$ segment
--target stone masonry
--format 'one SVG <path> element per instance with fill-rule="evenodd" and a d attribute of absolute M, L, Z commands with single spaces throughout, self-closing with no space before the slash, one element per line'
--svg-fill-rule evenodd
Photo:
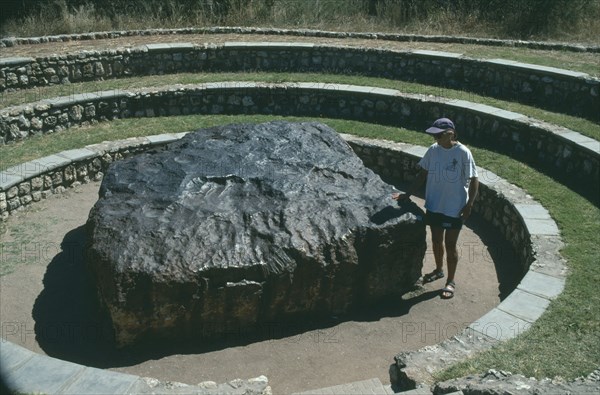
<path fill-rule="evenodd" d="M 469 58 L 461 54 L 421 50 L 399 51 L 371 48 L 318 45 L 306 43 L 233 43 L 196 45 L 190 43 L 150 44 L 140 47 L 47 56 L 35 58 L 5 58 L 0 61 L 0 91 L 35 88 L 42 86 L 137 76 L 180 73 L 257 71 L 264 72 L 324 72 L 338 74 L 356 73 L 369 76 L 415 82 L 440 87 L 441 92 L 445 89 L 455 89 L 534 105 L 554 111 L 600 120 L 600 80 L 584 73 L 499 59 L 486 60 Z"/>
<path fill-rule="evenodd" d="M 490 149 L 510 156 L 551 174 L 583 195 L 592 195 L 598 192 L 589 188 L 588 180 L 600 178 L 600 142 L 575 132 L 526 117 L 520 114 L 470 102 L 402 93 L 396 90 L 335 84 L 299 83 L 273 84 L 249 82 L 225 82 L 166 88 L 97 92 L 56 98 L 0 110 L 0 142 L 8 143 L 37 135 L 58 132 L 79 125 L 123 118 L 188 115 L 193 114 L 259 114 L 341 118 L 399 126 L 422 131 L 432 120 L 444 115 L 451 118 L 460 126 L 460 137 L 465 143 Z M 0 180 L 0 187 L 9 180 Z"/>

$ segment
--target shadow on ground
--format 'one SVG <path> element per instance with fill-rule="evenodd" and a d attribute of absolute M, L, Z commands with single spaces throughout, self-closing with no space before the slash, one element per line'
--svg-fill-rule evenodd
<path fill-rule="evenodd" d="M 517 256 L 512 246 L 504 239 L 498 230 L 494 229 L 479 215 L 473 214 L 467 221 L 465 226 L 469 227 L 481 240 L 483 244 L 487 247 L 487 255 L 486 259 L 490 259 L 494 264 L 495 269 L 499 285 L 499 296 L 500 300 L 504 300 L 517 286 L 523 277 L 514 274 L 519 273 L 523 270 L 518 263 Z M 463 251 L 463 254 L 468 254 L 468 251 Z"/>

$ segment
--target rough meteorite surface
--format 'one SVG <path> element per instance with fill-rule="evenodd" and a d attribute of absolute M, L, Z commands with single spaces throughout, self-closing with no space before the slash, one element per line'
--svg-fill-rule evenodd
<path fill-rule="evenodd" d="M 275 322 L 312 315 L 346 313 L 351 307 L 402 293 L 420 277 L 425 247 L 425 227 L 416 207 L 398 208 L 390 197 L 393 189 L 367 168 L 340 136 L 328 126 L 317 123 L 271 122 L 257 125 L 231 125 L 199 130 L 164 148 L 112 163 L 101 186 L 99 199 L 90 213 L 87 225 L 88 235 L 87 260 L 98 287 L 99 296 L 110 317 L 118 346 L 123 346 L 145 339 L 168 338 L 196 338 L 248 328 L 263 322 Z"/>

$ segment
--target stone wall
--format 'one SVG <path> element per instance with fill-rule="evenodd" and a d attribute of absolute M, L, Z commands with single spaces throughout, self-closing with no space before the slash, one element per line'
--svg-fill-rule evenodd
<path fill-rule="evenodd" d="M 121 118 L 188 115 L 193 114 L 258 114 L 342 118 L 404 127 L 415 130 L 424 130 L 432 120 L 447 115 L 459 126 L 459 135 L 462 142 L 502 153 L 529 164 L 554 177 L 584 195 L 595 199 L 598 192 L 589 187 L 589 180 L 600 178 L 600 143 L 570 130 L 543 123 L 512 112 L 470 102 L 406 94 L 395 90 L 333 84 L 296 83 L 278 84 L 226 82 L 148 90 L 98 92 L 57 98 L 0 110 L 0 142 L 8 143 L 40 134 L 54 133 L 74 126 Z"/>
<path fill-rule="evenodd" d="M 84 52 L 33 58 L 5 58 L 0 61 L 0 91 L 31 88 L 50 85 L 136 76 L 178 73 L 263 71 L 268 72 L 323 72 L 341 74 L 355 74 L 414 82 L 440 87 L 440 97 L 445 89 L 455 89 L 529 104 L 555 111 L 600 121 L 600 80 L 583 73 L 499 59 L 484 60 L 471 58 L 455 53 L 416 50 L 407 51 L 320 45 L 304 43 L 226 43 L 222 45 L 196 45 L 189 43 L 151 44 L 136 48 Z"/>
<path fill-rule="evenodd" d="M 132 154 L 143 152 L 154 145 L 147 140 L 143 140 L 143 144 L 134 140 L 125 140 L 121 142 L 94 145 L 84 149 L 78 149 L 66 151 L 43 158 L 15 166 L 0 173 L 0 201 L 0 220 L 6 220 L 8 216 L 34 203 L 46 198 L 50 195 L 64 192 L 68 188 L 74 187 L 94 180 L 97 181 L 101 179 L 109 164 Z"/>
<path fill-rule="evenodd" d="M 313 37 L 346 39 L 363 39 L 406 42 L 427 42 L 467 44 L 489 46 L 514 47 L 547 50 L 600 53 L 600 45 L 588 45 L 565 42 L 531 41 L 438 35 L 428 35 L 374 32 L 352 32 L 326 31 L 311 29 L 291 29 L 252 27 L 234 27 L 220 26 L 218 27 L 202 27 L 155 29 L 124 30 L 52 35 L 33 37 L 8 37 L 0 39 L 0 48 L 24 45 L 33 45 L 54 42 L 67 42 L 72 41 L 113 39 L 125 37 L 146 36 L 159 36 L 227 34 Z"/>

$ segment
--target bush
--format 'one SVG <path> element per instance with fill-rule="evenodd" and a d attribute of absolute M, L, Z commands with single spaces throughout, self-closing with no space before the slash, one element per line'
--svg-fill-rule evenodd
<path fill-rule="evenodd" d="M 12 0 L 20 5 L 3 14 L 2 34 L 12 34 L 21 36 L 69 33 L 95 30 L 181 27 L 218 25 L 295 27 L 353 31 L 370 30 L 430 34 L 472 35 L 522 39 L 551 39 L 599 42 L 600 33 L 600 1 L 596 0 L 144 0 L 56 0 L 20 1 Z"/>

